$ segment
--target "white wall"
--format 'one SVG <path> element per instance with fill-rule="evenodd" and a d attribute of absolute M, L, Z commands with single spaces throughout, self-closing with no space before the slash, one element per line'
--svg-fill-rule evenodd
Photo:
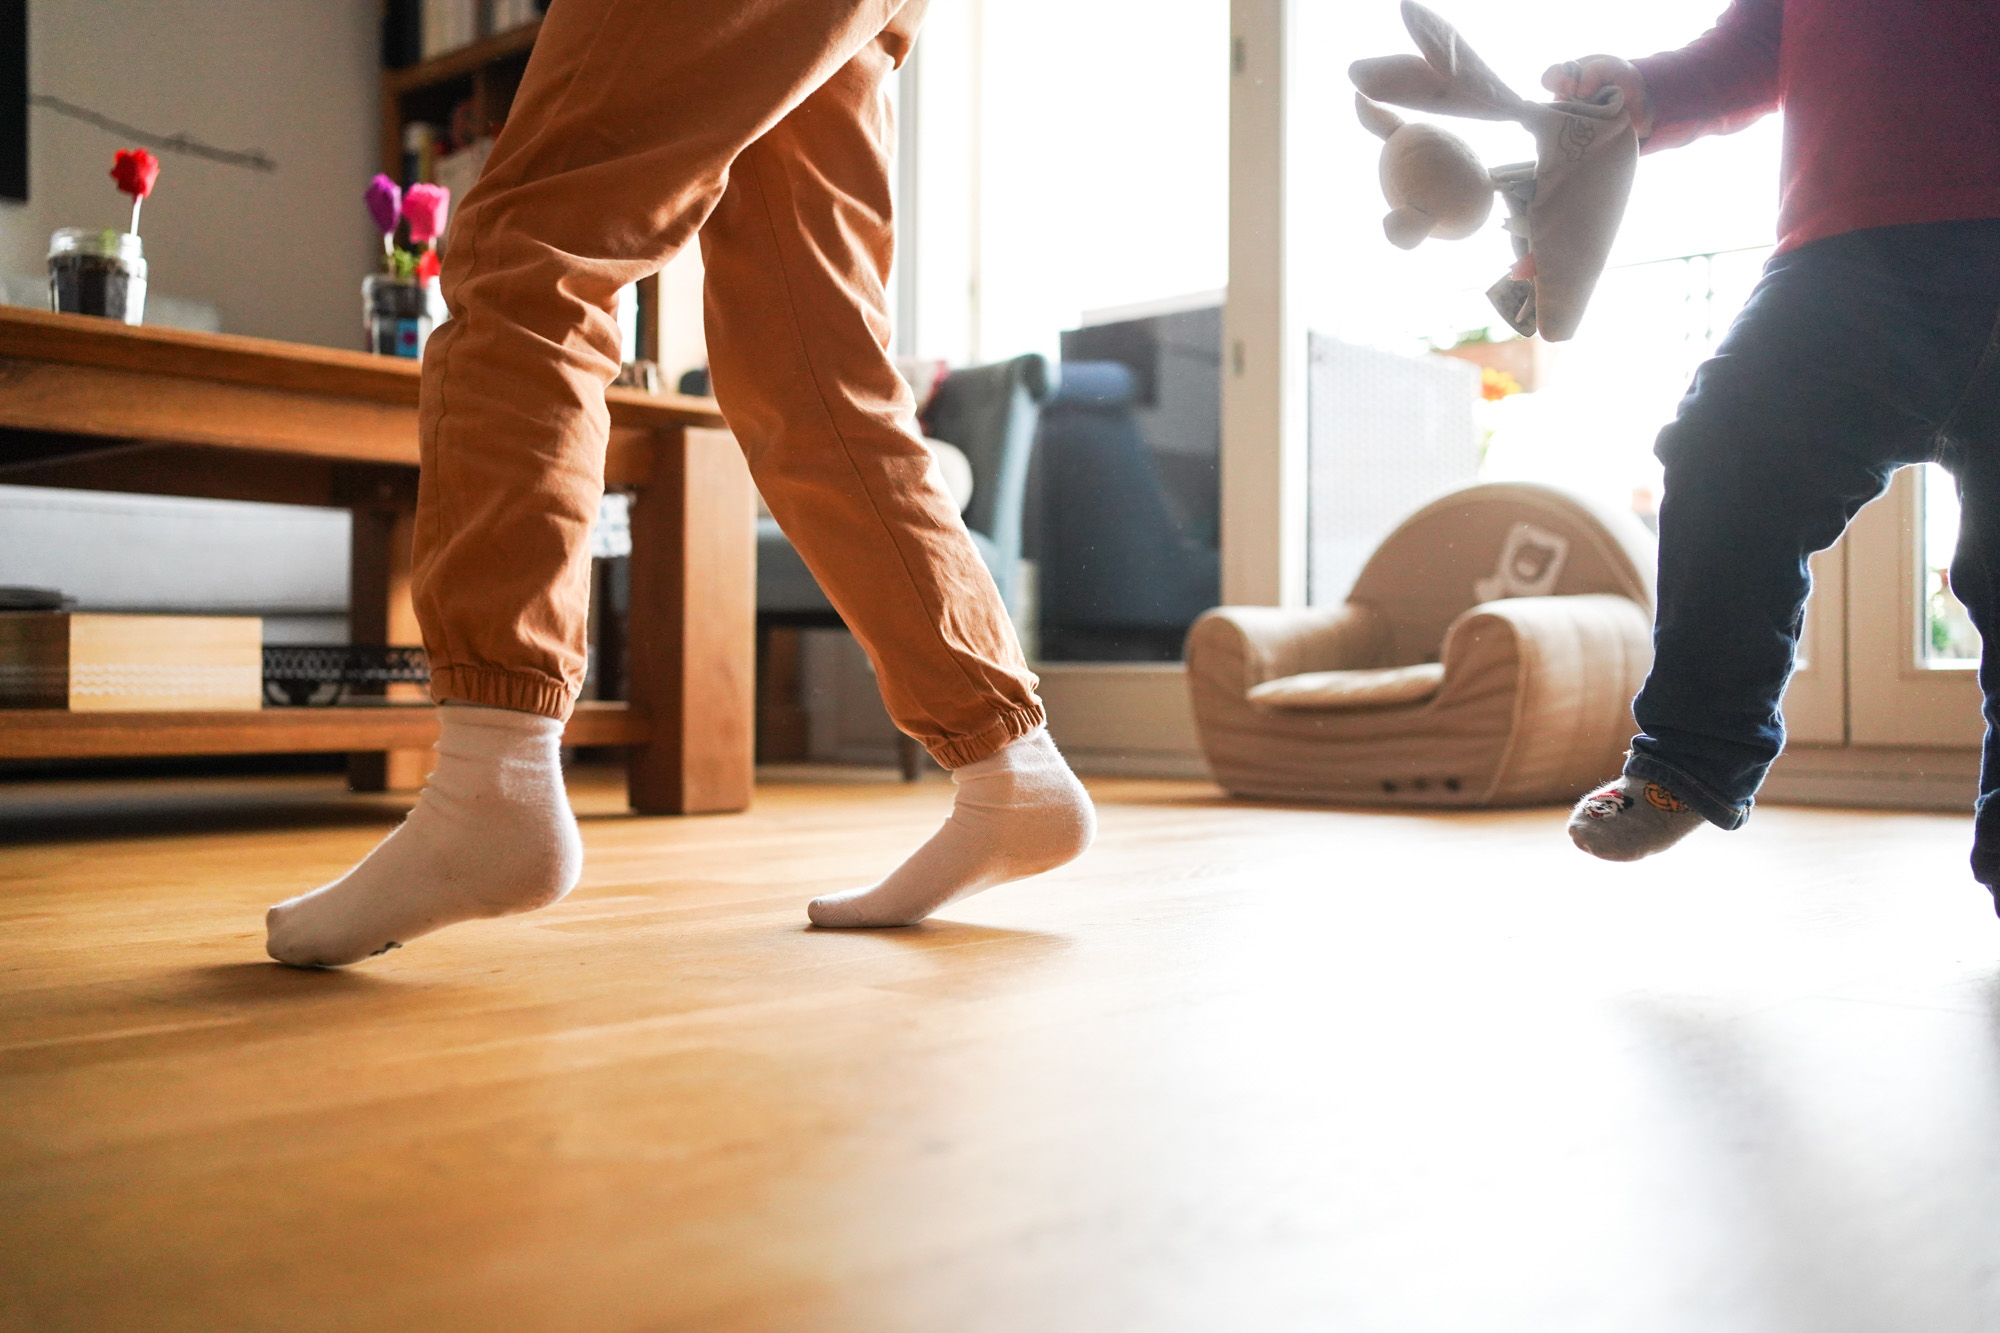
<path fill-rule="evenodd" d="M 30 88 L 160 134 L 184 131 L 219 148 L 264 150 L 280 167 L 269 175 L 178 154 L 162 154 L 162 177 L 141 219 L 153 291 L 218 306 L 225 331 L 359 348 L 359 285 L 378 247 L 359 198 L 366 181 L 378 168 L 379 0 L 36 0 L 30 7 Z M 129 210 L 107 175 L 115 150 L 132 145 L 112 134 L 39 107 L 31 111 L 30 202 L 0 204 L 0 275 L 44 275 L 48 236 L 59 225 L 123 226 Z"/>

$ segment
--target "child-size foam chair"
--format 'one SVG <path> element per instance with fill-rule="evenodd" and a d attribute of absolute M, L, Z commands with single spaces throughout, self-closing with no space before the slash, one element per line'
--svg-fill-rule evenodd
<path fill-rule="evenodd" d="M 1216 780 L 1233 795 L 1272 799 L 1425 806 L 1496 806 L 1568 801 L 1618 770 L 1634 728 L 1629 706 L 1650 665 L 1655 552 L 1652 537 L 1636 519 L 1547 486 L 1505 483 L 1470 487 L 1439 498 L 1403 522 L 1375 551 L 1343 605 L 1308 609 L 1225 607 L 1208 612 L 1190 629 L 1185 661 L 1201 743 Z"/>

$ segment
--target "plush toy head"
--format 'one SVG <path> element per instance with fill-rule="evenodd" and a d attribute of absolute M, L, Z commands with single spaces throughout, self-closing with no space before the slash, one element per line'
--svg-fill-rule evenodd
<path fill-rule="evenodd" d="M 1495 189 L 1506 199 L 1517 260 L 1532 258 L 1533 278 L 1503 277 L 1487 294 L 1504 318 L 1524 336 L 1539 332 L 1551 342 L 1573 337 L 1616 234 L 1636 169 L 1637 139 L 1615 88 L 1597 102 L 1530 103 L 1511 91 L 1444 20 L 1413 0 L 1402 0 L 1402 16 L 1422 56 L 1399 55 L 1356 61 L 1350 68 L 1361 122 L 1385 141 L 1380 173 L 1391 211 L 1383 223 L 1392 243 L 1410 249 L 1430 235 L 1456 239 L 1471 234 L 1485 221 Z M 1537 161 L 1484 171 L 1463 140 L 1435 127 L 1406 124 L 1380 102 L 1443 114 L 1516 121 L 1532 132 Z"/>
<path fill-rule="evenodd" d="M 1357 92 L 1356 105 L 1362 123 L 1386 142 L 1379 165 L 1382 189 L 1391 209 L 1382 222 L 1388 239 L 1400 248 L 1411 249 L 1433 234 L 1445 239 L 1461 239 L 1475 233 L 1489 218 L 1495 189 L 1486 170 L 1463 139 L 1432 125 L 1406 122 L 1388 108 Z"/>

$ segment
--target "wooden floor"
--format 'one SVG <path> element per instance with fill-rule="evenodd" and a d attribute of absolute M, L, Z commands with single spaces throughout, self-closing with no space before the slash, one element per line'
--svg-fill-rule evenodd
<path fill-rule="evenodd" d="M 805 929 L 804 899 L 881 873 L 944 812 L 945 782 L 767 781 L 752 814 L 698 819 L 624 817 L 610 775 L 577 780 L 589 857 L 583 888 L 539 917 L 465 926 L 346 973 L 291 972 L 262 959 L 260 909 L 344 868 L 395 822 L 395 799 L 340 796 L 320 777 L 0 790 L 0 1328 L 24 1330 L 854 1330 L 858 1333 L 1339 1330 L 1343 1333 L 1969 1333 L 2000 1328 L 2000 924 L 1964 872 L 1965 819 L 1768 808 L 1734 836 L 1705 830 L 1667 859 L 1609 868 L 1571 850 L 1554 811 L 1416 816 L 1231 805 L 1203 785 L 1100 781 L 1101 845 L 1073 869 L 971 900 L 923 928 L 874 934 Z"/>

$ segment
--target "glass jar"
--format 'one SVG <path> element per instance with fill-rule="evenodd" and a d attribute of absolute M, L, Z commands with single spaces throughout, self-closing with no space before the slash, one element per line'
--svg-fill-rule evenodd
<path fill-rule="evenodd" d="M 48 259 L 52 310 L 100 316 L 139 326 L 143 321 L 147 283 L 147 267 L 139 235 L 108 230 L 97 231 L 81 228 L 60 228 L 52 234 Z"/>
<path fill-rule="evenodd" d="M 362 283 L 364 330 L 367 350 L 377 354 L 411 358 L 420 357 L 438 315 L 435 281 L 424 283 L 401 279 L 385 274 L 371 274 Z"/>

